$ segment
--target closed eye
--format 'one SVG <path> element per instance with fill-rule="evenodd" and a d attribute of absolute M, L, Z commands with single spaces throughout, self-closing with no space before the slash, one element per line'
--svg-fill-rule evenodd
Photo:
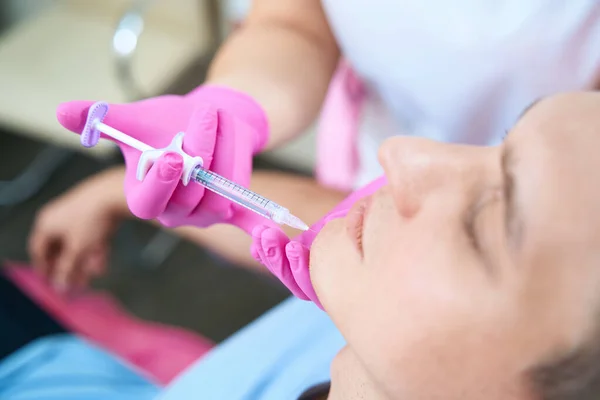
<path fill-rule="evenodd" d="M 487 271 L 491 274 L 492 270 L 491 263 L 487 254 L 487 249 L 483 248 L 476 227 L 476 222 L 478 218 L 486 208 L 502 200 L 501 190 L 497 189 L 487 191 L 474 202 L 465 215 L 464 224 L 465 231 L 472 246 L 475 251 L 484 261 Z"/>

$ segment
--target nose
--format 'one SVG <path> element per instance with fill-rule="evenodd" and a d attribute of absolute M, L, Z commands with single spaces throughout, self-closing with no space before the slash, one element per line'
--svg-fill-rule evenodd
<path fill-rule="evenodd" d="M 406 137 L 397 136 L 386 140 L 379 149 L 379 160 L 384 170 L 397 205 L 401 215 L 407 218 L 414 216 L 419 210 L 430 195 L 437 191 L 450 188 L 464 192 L 476 179 L 482 158 L 478 156 L 480 149 L 472 146 L 453 145 L 422 138 Z"/>

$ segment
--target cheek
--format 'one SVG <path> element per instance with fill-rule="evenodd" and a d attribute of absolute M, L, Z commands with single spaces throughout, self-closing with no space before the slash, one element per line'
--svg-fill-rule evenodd
<path fill-rule="evenodd" d="M 342 332 L 371 372 L 387 382 L 393 382 L 393 373 L 402 373 L 419 381 L 435 375 L 442 383 L 454 370 L 468 367 L 471 375 L 484 368 L 479 363 L 481 353 L 489 352 L 488 345 L 494 343 L 500 344 L 502 320 L 502 290 L 490 284 L 483 265 L 454 228 L 458 224 L 443 219 L 441 214 L 432 218 L 402 222 L 389 215 L 386 222 L 372 221 L 369 230 L 379 233 L 365 243 L 371 252 L 365 259 L 363 269 L 367 271 L 361 282 L 368 292 L 367 297 L 355 307 L 346 328 Z M 473 359 L 466 359 L 464 354 L 476 355 Z"/>
<path fill-rule="evenodd" d="M 369 220 L 364 240 L 365 251 L 364 268 L 369 271 L 373 296 L 383 296 L 387 302 L 392 300 L 399 306 L 404 302 L 418 305 L 420 309 L 440 311 L 439 303 L 446 306 L 454 305 L 459 308 L 469 308 L 473 298 L 481 295 L 481 289 L 489 286 L 481 260 L 470 246 L 465 234 L 462 230 L 462 222 L 457 220 L 455 213 L 450 213 L 439 207 L 433 207 L 411 219 L 404 219 L 394 212 L 387 212 L 388 206 L 383 210 L 374 210 L 378 216 Z"/>
<path fill-rule="evenodd" d="M 382 273 L 376 278 L 362 281 L 369 287 L 369 297 L 355 307 L 353 313 L 347 317 L 340 329 L 342 333 L 376 381 L 399 398 L 439 398 L 469 398 L 445 396 L 451 393 L 456 394 L 473 389 L 475 382 L 485 385 L 495 385 L 494 380 L 512 370 L 515 358 L 511 318 L 506 318 L 501 303 L 495 301 L 482 290 L 464 285 L 443 272 L 425 274 L 416 270 L 436 267 L 430 264 L 420 264 L 401 274 Z"/>

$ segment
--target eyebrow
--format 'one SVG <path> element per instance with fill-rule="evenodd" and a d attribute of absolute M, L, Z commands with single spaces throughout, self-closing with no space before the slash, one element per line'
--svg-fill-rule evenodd
<path fill-rule="evenodd" d="M 505 202 L 506 206 L 505 221 L 505 225 L 509 243 L 512 243 L 515 249 L 520 248 L 522 242 L 523 230 L 523 224 L 517 209 L 516 200 L 516 189 L 514 168 L 516 159 L 513 147 L 508 144 L 505 144 L 501 158 L 501 168 L 503 177 Z"/>

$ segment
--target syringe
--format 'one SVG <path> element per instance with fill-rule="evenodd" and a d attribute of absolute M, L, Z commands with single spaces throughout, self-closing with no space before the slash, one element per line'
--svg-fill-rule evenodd
<path fill-rule="evenodd" d="M 245 188 L 211 171 L 197 167 L 192 171 L 191 179 L 208 189 L 230 200 L 235 203 L 255 212 L 279 224 L 284 224 L 297 229 L 305 231 L 309 229 L 307 225 L 297 217 L 291 214 L 289 210 L 276 203 Z"/>
<path fill-rule="evenodd" d="M 185 185 L 192 180 L 219 195 L 229 200 L 281 225 L 284 224 L 297 229 L 305 231 L 310 228 L 302 220 L 290 213 L 288 209 L 238 184 L 200 166 L 201 159 L 192 157 L 183 152 L 182 146 L 183 140 L 183 133 L 178 133 L 167 148 L 158 150 L 102 122 L 108 111 L 108 105 L 102 101 L 92 105 L 89 110 L 85 126 L 81 134 L 81 141 L 84 146 L 92 148 L 99 140 L 101 132 L 142 152 L 138 166 L 138 179 L 142 179 L 146 172 L 148 163 L 153 161 L 166 151 L 172 151 L 181 154 L 184 159 L 184 165 L 191 166 L 189 172 L 184 168 L 182 179 Z"/>

